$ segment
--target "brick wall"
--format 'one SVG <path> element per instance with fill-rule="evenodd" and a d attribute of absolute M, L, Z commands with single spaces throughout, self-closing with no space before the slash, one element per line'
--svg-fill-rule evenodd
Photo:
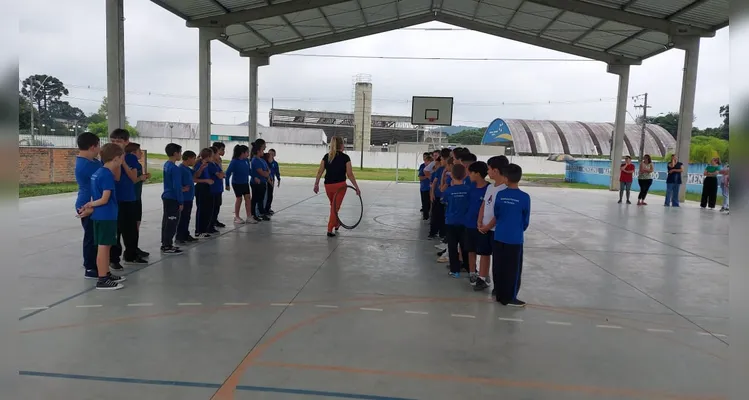
<path fill-rule="evenodd" d="M 19 163 L 18 167 L 19 177 L 19 184 L 24 185 L 32 184 L 61 183 L 75 182 L 75 176 L 74 171 L 78 150 L 74 148 L 46 147 L 19 147 Z M 147 157 L 145 153 L 141 164 L 146 164 Z"/>

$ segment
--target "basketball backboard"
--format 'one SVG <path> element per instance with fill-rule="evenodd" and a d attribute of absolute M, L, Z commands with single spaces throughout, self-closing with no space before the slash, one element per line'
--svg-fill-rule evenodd
<path fill-rule="evenodd" d="M 412 125 L 431 126 L 452 126 L 453 97 L 441 97 L 413 96 L 412 101 L 412 112 L 411 121 Z"/>

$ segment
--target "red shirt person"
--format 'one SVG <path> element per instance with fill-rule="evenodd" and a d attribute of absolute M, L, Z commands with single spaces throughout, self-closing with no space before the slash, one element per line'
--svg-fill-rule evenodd
<path fill-rule="evenodd" d="M 625 163 L 621 165 L 620 172 L 620 184 L 619 199 L 618 203 L 621 204 L 624 192 L 626 191 L 626 204 L 631 204 L 630 199 L 630 195 L 631 187 L 633 180 L 633 175 L 635 171 L 635 166 L 632 164 L 630 156 L 625 156 Z"/>

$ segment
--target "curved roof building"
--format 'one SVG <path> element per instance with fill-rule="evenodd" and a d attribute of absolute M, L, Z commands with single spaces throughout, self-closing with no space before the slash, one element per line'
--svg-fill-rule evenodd
<path fill-rule="evenodd" d="M 614 129 L 614 125 L 610 123 L 594 123 L 573 121 L 528 120 L 508 119 L 496 119 L 487 127 L 482 140 L 482 144 L 489 145 L 500 145 L 508 147 L 514 147 L 516 154 L 531 155 L 566 154 L 577 156 L 609 156 L 611 149 L 611 139 Z M 646 128 L 645 143 L 645 153 L 654 156 L 663 156 L 675 148 L 675 140 L 668 131 L 657 125 L 647 124 Z M 626 124 L 623 154 L 635 157 L 639 154 L 641 126 L 633 124 Z"/>

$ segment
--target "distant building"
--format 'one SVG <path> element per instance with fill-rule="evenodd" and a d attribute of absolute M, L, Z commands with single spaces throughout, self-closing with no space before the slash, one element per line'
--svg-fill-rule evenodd
<path fill-rule="evenodd" d="M 301 144 L 316 145 L 325 144 L 329 141 L 323 129 L 315 128 L 287 127 L 268 127 L 257 124 L 258 137 L 263 139 L 270 143 Z M 192 123 L 154 121 L 137 121 L 136 128 L 140 136 L 179 139 L 198 139 L 198 123 Z M 248 142 L 248 130 L 247 125 L 233 125 L 211 124 L 211 141 L 227 141 Z"/>
<path fill-rule="evenodd" d="M 598 123 L 539 120 L 496 119 L 486 128 L 481 144 L 512 147 L 515 155 L 534 155 L 567 154 L 575 156 L 609 156 L 611 152 L 611 142 L 615 125 L 609 123 Z M 657 125 L 647 124 L 645 134 L 645 153 L 655 157 L 661 157 L 675 150 L 676 142 L 669 132 Z M 641 125 L 626 124 L 623 154 L 635 157 L 640 153 Z"/>

